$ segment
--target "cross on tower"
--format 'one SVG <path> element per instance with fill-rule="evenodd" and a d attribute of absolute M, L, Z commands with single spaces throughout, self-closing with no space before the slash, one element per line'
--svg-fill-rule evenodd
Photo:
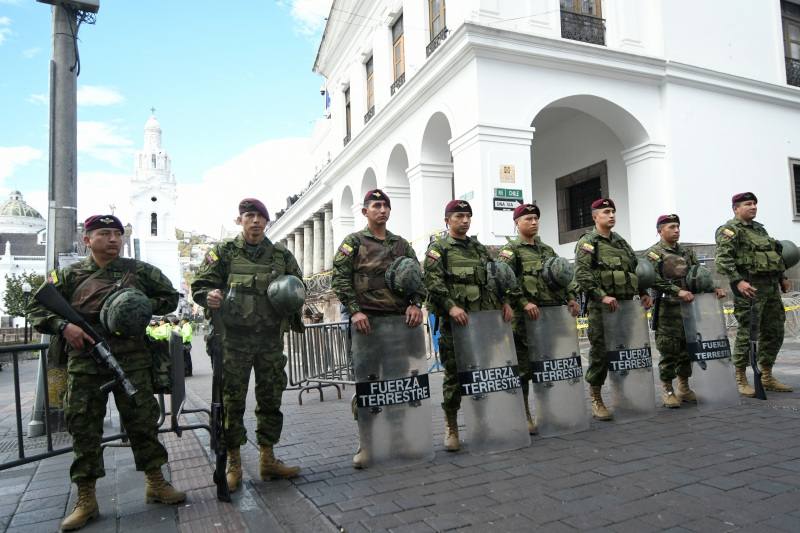
<path fill-rule="evenodd" d="M 151 110 L 151 114 L 153 114 L 154 116 L 156 109 L 153 107 L 151 107 L 150 110 Z"/>

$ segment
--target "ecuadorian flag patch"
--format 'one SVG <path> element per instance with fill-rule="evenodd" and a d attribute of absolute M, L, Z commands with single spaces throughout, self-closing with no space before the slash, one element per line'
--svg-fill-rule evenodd
<path fill-rule="evenodd" d="M 50 274 L 48 278 L 49 282 L 53 284 L 58 284 L 58 278 L 57 273 L 54 269 Z"/>
<path fill-rule="evenodd" d="M 594 246 L 588 242 L 584 242 L 581 246 L 580 249 L 585 252 L 588 253 L 593 253 L 594 251 Z"/>
<path fill-rule="evenodd" d="M 652 251 L 651 251 L 647 253 L 649 257 L 654 260 L 660 260 L 660 257 L 656 252 Z"/>
<path fill-rule="evenodd" d="M 210 250 L 207 254 L 206 257 L 206 261 L 209 263 L 214 263 L 216 262 L 220 259 L 214 250 Z"/>
<path fill-rule="evenodd" d="M 353 250 L 352 246 L 346 243 L 344 243 L 339 247 L 338 251 L 344 255 L 346 256 L 350 256 L 352 254 Z"/>
<path fill-rule="evenodd" d="M 510 250 L 506 249 L 504 249 L 499 252 L 499 256 L 505 258 L 505 259 L 509 259 L 513 258 L 514 254 L 514 252 Z"/>
<path fill-rule="evenodd" d="M 426 256 L 435 261 L 440 259 L 441 255 L 439 252 L 434 249 L 429 249 L 426 254 Z"/>

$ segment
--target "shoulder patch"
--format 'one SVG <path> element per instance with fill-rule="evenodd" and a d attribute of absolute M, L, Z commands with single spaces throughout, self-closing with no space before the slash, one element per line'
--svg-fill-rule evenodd
<path fill-rule="evenodd" d="M 512 250 L 508 249 L 503 249 L 499 252 L 499 256 L 506 259 L 510 259 L 514 257 L 514 253 Z"/>
<path fill-rule="evenodd" d="M 588 253 L 593 253 L 595 248 L 592 244 L 588 242 L 585 242 L 581 244 L 580 249 L 585 252 Z"/>
<path fill-rule="evenodd" d="M 48 278 L 48 281 L 53 284 L 58 284 L 59 280 L 56 270 L 52 270 Z"/>
<path fill-rule="evenodd" d="M 722 233 L 727 236 L 730 237 L 731 237 L 735 236 L 735 232 L 729 228 L 723 228 Z"/>
<path fill-rule="evenodd" d="M 219 257 L 216 252 L 213 249 L 208 251 L 206 255 L 206 262 L 210 264 L 217 262 L 219 259 Z"/>
<path fill-rule="evenodd" d="M 346 256 L 350 256 L 353 252 L 353 247 L 346 243 L 342 243 L 339 248 L 338 251 L 339 252 Z"/>
<path fill-rule="evenodd" d="M 426 253 L 426 257 L 427 257 L 435 261 L 440 259 L 441 258 L 441 254 L 436 250 L 432 248 L 430 248 Z"/>
<path fill-rule="evenodd" d="M 661 256 L 657 253 L 654 251 L 649 251 L 647 255 L 648 255 L 648 257 L 656 261 L 661 259 Z"/>

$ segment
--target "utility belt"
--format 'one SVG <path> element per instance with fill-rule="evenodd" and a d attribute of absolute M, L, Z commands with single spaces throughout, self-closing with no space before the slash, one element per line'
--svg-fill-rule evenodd
<path fill-rule="evenodd" d="M 753 284 L 762 285 L 772 285 L 777 284 L 780 279 L 780 274 L 776 273 L 766 273 L 764 274 L 751 274 L 750 276 L 749 283 Z"/>

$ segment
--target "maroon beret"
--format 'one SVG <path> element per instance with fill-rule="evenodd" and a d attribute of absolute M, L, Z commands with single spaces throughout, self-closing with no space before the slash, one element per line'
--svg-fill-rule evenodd
<path fill-rule="evenodd" d="M 757 197 L 751 192 L 742 192 L 744 193 L 739 193 L 732 196 L 732 205 L 734 205 L 741 202 L 750 201 L 758 202 Z"/>
<path fill-rule="evenodd" d="M 113 215 L 94 215 L 87 218 L 84 222 L 84 231 L 90 231 L 98 229 L 107 228 L 117 229 L 123 233 L 125 232 L 124 227 L 119 219 Z"/>
<path fill-rule="evenodd" d="M 367 192 L 364 198 L 364 202 L 363 203 L 364 207 L 367 207 L 371 201 L 384 201 L 388 207 L 391 207 L 391 203 L 389 197 L 380 189 L 374 189 Z"/>
<path fill-rule="evenodd" d="M 452 200 L 446 204 L 445 211 L 445 217 L 446 217 L 453 213 L 463 212 L 468 213 L 472 216 L 472 209 L 470 205 L 467 201 L 463 200 Z"/>
<path fill-rule="evenodd" d="M 540 217 L 540 210 L 536 204 L 528 203 L 530 204 L 522 204 L 516 207 L 513 212 L 513 220 L 516 220 L 520 217 L 531 214 L 535 214 Z"/>
<path fill-rule="evenodd" d="M 662 215 L 658 217 L 656 226 L 658 231 L 662 225 L 673 223 L 677 223 L 680 224 L 680 220 L 678 214 L 669 214 L 667 215 Z"/>
<path fill-rule="evenodd" d="M 257 212 L 264 216 L 267 221 L 271 220 L 270 219 L 267 209 L 264 204 L 260 201 L 254 198 L 244 198 L 239 204 L 239 215 L 243 214 L 247 212 Z"/>
<path fill-rule="evenodd" d="M 593 210 L 600 209 L 611 208 L 616 209 L 614 202 L 610 199 L 606 198 L 600 198 L 591 203 L 591 207 Z"/>

